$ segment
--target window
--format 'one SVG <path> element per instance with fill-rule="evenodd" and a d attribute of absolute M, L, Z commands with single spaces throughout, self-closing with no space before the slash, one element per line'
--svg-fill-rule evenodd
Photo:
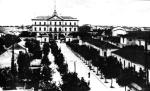
<path fill-rule="evenodd" d="M 125 59 L 124 61 L 124 69 L 125 67 Z"/>
<path fill-rule="evenodd" d="M 46 37 L 44 41 L 46 42 Z"/>
<path fill-rule="evenodd" d="M 54 32 L 57 32 L 57 28 L 54 28 Z"/>
<path fill-rule="evenodd" d="M 55 21 L 55 26 L 57 24 Z"/>
<path fill-rule="evenodd" d="M 65 25 L 67 25 L 67 22 L 65 22 Z"/>
<path fill-rule="evenodd" d="M 76 22 L 74 22 L 74 25 L 76 25 Z"/>
<path fill-rule="evenodd" d="M 71 32 L 71 27 L 70 30 Z"/>
<path fill-rule="evenodd" d="M 136 67 L 134 64 L 134 69 L 135 71 Z"/>
<path fill-rule="evenodd" d="M 44 26 L 44 31 L 46 31 L 46 28 Z"/>
<path fill-rule="evenodd" d="M 35 24 L 36 26 L 36 21 Z"/>
<path fill-rule="evenodd" d="M 34 31 L 36 31 L 36 27 L 35 26 Z"/>
<path fill-rule="evenodd" d="M 46 22 L 44 22 L 44 25 L 46 25 Z"/>
<path fill-rule="evenodd" d="M 65 31 L 67 31 L 67 28 L 65 28 Z"/>
<path fill-rule="evenodd" d="M 71 21 L 70 24 L 71 26 Z"/>
<path fill-rule="evenodd" d="M 59 28 L 59 32 L 61 32 L 61 28 Z"/>
<path fill-rule="evenodd" d="M 123 39 L 123 44 L 124 42 L 124 37 Z"/>
<path fill-rule="evenodd" d="M 51 26 L 51 21 L 50 24 Z"/>
<path fill-rule="evenodd" d="M 74 31 L 76 31 L 76 28 L 74 28 Z"/>
<path fill-rule="evenodd" d="M 39 25 L 41 25 L 41 22 L 39 22 Z"/>
<path fill-rule="evenodd" d="M 61 22 L 59 22 L 59 25 L 61 25 Z"/>
<path fill-rule="evenodd" d="M 41 31 L 41 27 L 39 27 L 39 31 Z"/>
<path fill-rule="evenodd" d="M 52 32 L 52 28 L 50 28 L 49 31 Z"/>

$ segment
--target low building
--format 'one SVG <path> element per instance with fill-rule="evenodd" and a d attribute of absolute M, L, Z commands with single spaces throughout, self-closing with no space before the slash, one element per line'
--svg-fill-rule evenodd
<path fill-rule="evenodd" d="M 113 52 L 112 53 L 111 55 L 115 57 L 122 63 L 122 67 L 124 68 L 133 67 L 136 72 L 140 72 L 141 69 L 144 73 L 145 71 L 145 65 L 148 69 L 147 77 L 148 79 L 150 84 L 150 74 L 149 76 L 150 70 L 150 60 L 149 62 L 150 58 L 150 54 L 148 52 L 146 55 L 144 48 L 145 47 L 133 46 L 129 46 L 125 47 Z M 138 91 L 137 89 L 136 91 Z"/>
<path fill-rule="evenodd" d="M 145 49 L 145 43 L 147 40 L 147 47 L 149 51 L 150 49 L 150 31 L 133 31 L 131 32 L 130 32 L 127 34 L 120 37 L 120 44 L 123 46 L 133 45 L 144 46 Z"/>
<path fill-rule="evenodd" d="M 88 47 L 92 47 L 98 50 L 101 57 L 102 56 L 111 56 L 111 52 L 115 51 L 119 49 L 120 48 L 107 42 L 94 39 L 93 40 L 89 40 L 85 41 L 85 45 L 90 46 Z"/>
<path fill-rule="evenodd" d="M 112 29 L 112 36 L 116 36 L 123 35 L 127 34 L 126 29 L 119 27 L 115 27 L 117 28 Z"/>

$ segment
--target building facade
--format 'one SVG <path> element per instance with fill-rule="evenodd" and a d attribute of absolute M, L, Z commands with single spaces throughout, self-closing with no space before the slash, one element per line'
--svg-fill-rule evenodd
<path fill-rule="evenodd" d="M 36 32 L 37 34 L 37 38 L 40 37 L 41 43 L 42 41 L 43 40 L 46 42 L 51 39 L 56 39 L 54 40 L 63 39 L 69 36 L 67 35 L 72 32 L 77 32 L 78 30 L 78 21 L 80 21 L 76 18 L 74 18 L 70 16 L 58 16 L 57 12 L 56 11 L 55 9 L 54 12 L 52 16 L 39 16 L 33 19 L 32 20 L 33 24 L 32 22 L 32 32 Z M 43 39 L 41 40 L 41 38 L 43 35 L 46 38 L 48 39 Z"/>

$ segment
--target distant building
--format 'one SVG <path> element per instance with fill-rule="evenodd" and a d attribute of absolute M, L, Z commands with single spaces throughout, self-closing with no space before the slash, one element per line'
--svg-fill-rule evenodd
<path fill-rule="evenodd" d="M 80 21 L 76 18 L 74 18 L 70 16 L 59 16 L 56 11 L 55 9 L 54 12 L 52 16 L 37 16 L 37 17 L 32 19 L 32 32 L 36 32 L 37 34 L 37 39 L 41 41 L 39 42 L 47 42 L 51 39 L 56 39 L 54 40 L 63 39 L 69 36 L 67 35 L 72 32 L 77 32 L 78 30 L 78 21 Z M 43 38 L 44 35 L 44 39 L 40 39 Z"/>
<path fill-rule="evenodd" d="M 0 37 L 4 36 L 6 34 L 0 31 Z"/>
<path fill-rule="evenodd" d="M 125 29 L 120 27 L 115 27 L 117 28 L 112 29 L 112 36 L 124 35 L 127 34 L 126 30 Z"/>

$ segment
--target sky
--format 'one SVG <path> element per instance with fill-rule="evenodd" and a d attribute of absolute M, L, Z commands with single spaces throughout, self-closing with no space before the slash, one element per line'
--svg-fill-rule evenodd
<path fill-rule="evenodd" d="M 79 19 L 79 25 L 85 24 L 100 25 L 106 25 L 125 26 L 133 26 L 150 27 L 150 0 L 56 0 L 56 9 L 58 14 L 64 16 L 71 16 L 76 18 Z M 54 0 L 0 0 L 0 25 L 31 25 L 32 23 L 31 19 L 37 16 L 43 16 L 52 15 L 54 10 L 55 2 Z"/>

